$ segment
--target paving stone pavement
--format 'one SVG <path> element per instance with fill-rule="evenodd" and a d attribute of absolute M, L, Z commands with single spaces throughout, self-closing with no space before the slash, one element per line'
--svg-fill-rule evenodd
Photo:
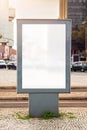
<path fill-rule="evenodd" d="M 69 117 L 57 118 L 52 119 L 48 120 L 44 120 L 37 118 L 31 118 L 28 120 L 23 120 L 17 119 L 16 114 L 16 112 L 20 112 L 24 114 L 28 114 L 28 108 L 15 108 L 17 109 L 9 108 L 0 108 L 0 130 L 87 130 L 87 108 L 72 108 L 68 107 L 70 108 L 60 108 L 60 112 L 64 112 L 66 113 L 70 112 L 74 113 L 74 114 L 76 118 L 70 119 Z M 2 70 L 1 69 L 0 74 L 5 76 L 0 76 L 0 86 L 16 86 L 17 84 L 17 72 L 15 71 Z M 81 74 L 76 73 L 75 76 L 73 72 L 72 75 L 72 81 L 74 81 L 72 85 L 75 86 L 73 85 L 77 86 L 83 86 L 87 87 L 87 73 L 79 73 Z M 79 80 L 84 76 L 84 77 L 80 82 Z M 78 85 L 78 83 L 81 85 Z"/>
<path fill-rule="evenodd" d="M 28 109 L 26 108 L 19 109 L 19 108 L 14 109 L 12 108 L 6 109 L 8 108 L 2 109 L 0 107 L 0 130 L 87 130 L 87 109 L 85 108 L 60 108 L 60 110 L 58 111 L 66 113 L 71 112 L 75 115 L 75 118 L 71 119 L 68 117 L 59 118 L 55 118 L 48 120 L 46 120 L 38 118 L 30 118 L 29 120 L 25 120 L 17 119 L 16 114 L 16 112 L 21 112 L 23 114 L 28 114 Z"/>

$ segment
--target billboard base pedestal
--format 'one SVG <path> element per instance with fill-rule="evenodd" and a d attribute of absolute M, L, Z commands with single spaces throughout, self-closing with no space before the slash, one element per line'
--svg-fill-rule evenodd
<path fill-rule="evenodd" d="M 41 117 L 41 115 L 45 112 L 53 112 L 57 118 L 58 115 L 58 94 L 54 93 L 51 93 L 47 94 L 49 93 L 45 94 L 47 93 L 43 94 L 45 93 L 41 94 L 37 93 L 38 94 L 29 94 L 29 115 L 31 115 L 31 117 Z"/>

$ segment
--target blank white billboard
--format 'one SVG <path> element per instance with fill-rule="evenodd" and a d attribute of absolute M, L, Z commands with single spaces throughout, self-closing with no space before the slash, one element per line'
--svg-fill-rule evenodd
<path fill-rule="evenodd" d="M 18 37 L 18 84 L 18 92 L 31 92 L 29 93 L 36 92 L 43 92 L 41 93 L 48 92 L 69 92 L 70 84 L 70 53 L 71 33 L 71 22 L 67 20 L 65 21 L 59 20 L 18 20 L 18 33 L 17 31 Z"/>
<path fill-rule="evenodd" d="M 22 27 L 22 86 L 24 89 L 27 88 L 33 89 L 38 88 L 65 88 L 66 84 L 66 45 L 65 40 L 66 42 L 66 28 L 64 24 L 57 25 L 57 24 L 35 24 L 27 24 L 29 25 L 23 24 Z"/>

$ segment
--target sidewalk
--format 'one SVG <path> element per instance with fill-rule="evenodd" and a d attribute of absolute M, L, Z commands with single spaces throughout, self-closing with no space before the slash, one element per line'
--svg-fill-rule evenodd
<path fill-rule="evenodd" d="M 41 119 L 37 118 L 30 118 L 29 120 L 25 120 L 17 119 L 16 114 L 16 112 L 21 112 L 23 115 L 25 112 L 25 115 L 28 114 L 28 109 L 24 108 L 20 109 L 15 109 L 9 108 L 11 109 L 0 109 L 0 130 L 87 130 L 87 109 L 85 108 L 67 108 L 69 109 L 65 108 L 60 108 L 60 112 L 68 113 L 72 112 L 74 114 L 75 118 L 72 119 L 68 117 L 59 118 L 55 118 L 48 120 Z"/>
<path fill-rule="evenodd" d="M 72 89 L 74 87 L 87 87 L 87 73 L 82 72 L 84 73 L 74 73 L 76 72 L 73 73 L 72 71 L 71 76 L 71 85 Z"/>
<path fill-rule="evenodd" d="M 66 116 L 62 118 L 56 118 L 48 120 L 44 120 L 36 118 L 31 118 L 28 120 L 23 120 L 17 119 L 16 114 L 17 112 L 21 112 L 23 114 L 28 114 L 28 108 L 0 108 L 0 130 L 87 130 L 87 110 L 86 106 L 85 108 L 78 107 L 80 108 L 74 108 L 66 107 L 68 108 L 63 107 L 58 109 L 60 113 L 63 112 L 67 114 L 69 111 L 69 113 L 73 113 L 75 116 L 76 117 L 72 119 Z M 4 73 L 5 72 L 1 71 L 0 75 L 4 75 L 5 76 L 0 76 L 0 89 L 1 87 L 10 88 L 16 88 L 17 86 L 17 75 L 16 71 L 12 71 L 12 74 L 8 71 Z M 81 76 L 82 75 L 76 76 L 78 75 L 74 76 L 72 73 L 71 78 L 71 87 L 87 87 L 87 78 L 85 75 L 83 79 Z M 80 98 L 82 94 L 82 97 L 83 99 L 85 95 L 87 98 L 87 92 L 84 92 L 84 95 L 83 92 L 79 93 L 75 92 L 73 94 L 73 91 L 71 95 L 74 99 L 76 94 L 77 95 L 79 99 Z M 8 91 L 7 96 L 8 96 L 12 98 L 12 96 L 14 97 L 16 96 L 14 95 L 18 93 L 9 92 Z M 3 92 L 1 96 L 3 98 L 5 98 L 5 92 L 3 90 L 4 94 Z M 22 96 L 26 96 L 25 97 L 28 95 L 23 94 Z M 20 95 L 17 95 L 18 98 Z M 64 97 L 65 99 L 65 94 Z M 12 95 L 10 94 L 12 93 Z M 69 95 L 68 93 L 67 95 Z M 60 96 L 61 98 L 61 95 Z M 63 95 L 62 96 L 63 98 Z"/>

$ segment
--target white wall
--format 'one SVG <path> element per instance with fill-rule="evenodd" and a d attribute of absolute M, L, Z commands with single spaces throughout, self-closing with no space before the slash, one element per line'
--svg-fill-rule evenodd
<path fill-rule="evenodd" d="M 11 1 L 10 4 L 11 6 L 15 6 L 16 8 L 16 14 L 17 18 L 58 18 L 59 14 L 59 9 L 58 11 L 59 5 L 59 0 L 11 0 L 13 1 L 9 0 Z"/>

